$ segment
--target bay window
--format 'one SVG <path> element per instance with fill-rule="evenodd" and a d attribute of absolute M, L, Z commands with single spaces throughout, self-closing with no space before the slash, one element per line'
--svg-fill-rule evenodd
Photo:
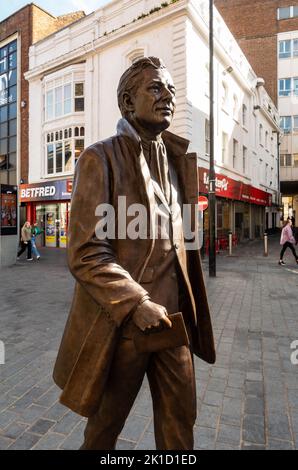
<path fill-rule="evenodd" d="M 52 176 L 56 175 L 69 174 L 73 173 L 75 164 L 84 149 L 84 127 L 71 127 L 46 133 L 46 159 L 45 172 L 47 176 Z"/>

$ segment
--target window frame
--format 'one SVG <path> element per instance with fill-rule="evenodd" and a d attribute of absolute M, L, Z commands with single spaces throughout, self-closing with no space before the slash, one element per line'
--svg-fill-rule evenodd
<path fill-rule="evenodd" d="M 279 40 L 279 45 L 278 55 L 279 59 L 284 59 L 291 58 L 292 56 L 292 49 L 293 51 L 292 44 L 292 40 L 290 39 Z M 286 52 L 285 47 L 284 47 L 282 53 L 281 51 L 281 47 L 279 46 L 283 45 L 285 46 L 288 43 L 290 45 L 290 49 L 289 52 Z M 289 55 L 286 55 L 287 54 Z"/>
<path fill-rule="evenodd" d="M 281 97 L 287 97 L 291 96 L 292 90 L 292 79 L 291 77 L 288 77 L 284 78 L 280 78 L 278 81 L 278 96 Z M 290 81 L 289 88 L 285 88 L 287 87 L 285 86 L 287 81 Z M 282 82 L 284 86 L 283 86 L 281 90 L 281 86 Z"/>

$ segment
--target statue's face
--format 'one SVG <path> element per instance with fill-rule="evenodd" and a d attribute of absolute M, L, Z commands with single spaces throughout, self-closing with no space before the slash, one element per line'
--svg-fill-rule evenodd
<path fill-rule="evenodd" d="M 135 94 L 131 99 L 133 110 L 133 117 L 139 126 L 152 132 L 157 134 L 163 131 L 169 127 L 173 118 L 175 107 L 175 87 L 172 79 L 169 73 L 166 69 L 145 68 L 140 75 L 139 85 Z"/>

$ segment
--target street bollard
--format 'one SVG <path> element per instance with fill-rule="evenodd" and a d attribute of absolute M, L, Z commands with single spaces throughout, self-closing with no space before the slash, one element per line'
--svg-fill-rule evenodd
<path fill-rule="evenodd" d="M 229 235 L 229 256 L 232 256 L 232 233 L 230 230 Z"/>
<path fill-rule="evenodd" d="M 268 236 L 267 232 L 264 232 L 264 256 L 268 256 Z"/>

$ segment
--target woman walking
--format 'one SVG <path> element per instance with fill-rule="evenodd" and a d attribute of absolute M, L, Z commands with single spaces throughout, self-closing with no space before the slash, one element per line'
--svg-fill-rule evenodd
<path fill-rule="evenodd" d="M 292 221 L 291 219 L 287 219 L 287 221 L 282 230 L 280 242 L 281 245 L 283 245 L 280 255 L 279 265 L 285 265 L 283 258 L 285 252 L 287 248 L 290 248 L 296 260 L 296 261 L 298 265 L 298 257 L 295 250 L 294 246 L 295 242 L 295 238 L 294 238 L 291 226 L 292 226 Z"/>
<path fill-rule="evenodd" d="M 31 252 L 31 226 L 29 221 L 26 221 L 21 230 L 21 247 L 19 251 L 18 250 L 17 258 L 19 258 L 22 253 L 27 250 L 27 261 L 31 261 L 33 260 Z"/>
<path fill-rule="evenodd" d="M 42 233 L 42 230 L 39 229 L 37 222 L 36 221 L 33 225 L 31 233 L 31 243 L 32 253 L 37 259 L 38 261 L 40 258 L 40 254 L 36 246 L 36 237 Z"/>

